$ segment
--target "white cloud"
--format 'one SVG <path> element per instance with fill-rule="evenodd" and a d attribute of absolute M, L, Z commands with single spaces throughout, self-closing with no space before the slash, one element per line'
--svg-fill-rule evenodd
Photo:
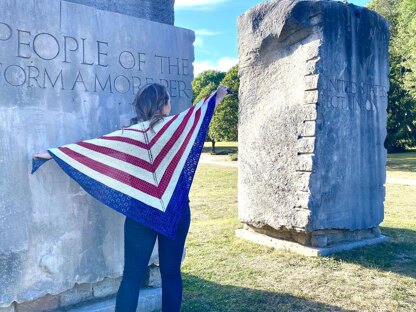
<path fill-rule="evenodd" d="M 198 36 L 215 36 L 221 34 L 221 32 L 210 31 L 210 30 L 203 28 L 205 29 L 201 29 L 195 30 L 195 34 Z"/>
<path fill-rule="evenodd" d="M 226 72 L 232 67 L 238 63 L 238 59 L 229 57 L 224 57 L 220 59 L 215 63 L 209 61 L 195 62 L 194 63 L 194 75 L 195 77 L 202 72 L 208 70 L 216 70 Z"/>
<path fill-rule="evenodd" d="M 200 30 L 195 30 L 196 37 L 194 42 L 194 46 L 195 48 L 202 49 L 204 46 L 204 41 L 203 37 L 208 36 L 215 36 L 221 34 L 220 32 L 216 32 L 205 29 L 198 29 Z"/>
<path fill-rule="evenodd" d="M 197 48 L 202 48 L 204 43 L 203 39 L 200 37 L 196 37 L 194 43 L 194 47 Z"/>
<path fill-rule="evenodd" d="M 230 1 L 228 0 L 176 0 L 175 3 L 175 9 L 206 9 L 214 7 L 219 4 Z"/>

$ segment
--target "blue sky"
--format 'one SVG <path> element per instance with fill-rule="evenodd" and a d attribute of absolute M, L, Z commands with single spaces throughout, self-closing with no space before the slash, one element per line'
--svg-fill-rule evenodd
<path fill-rule="evenodd" d="M 204 70 L 211 69 L 226 71 L 234 65 L 237 61 L 237 17 L 255 5 L 265 1 L 257 0 L 175 0 L 175 26 L 191 29 L 196 31 L 194 72 L 195 76 Z M 370 0 L 349 0 L 349 3 L 362 6 L 367 4 Z"/>

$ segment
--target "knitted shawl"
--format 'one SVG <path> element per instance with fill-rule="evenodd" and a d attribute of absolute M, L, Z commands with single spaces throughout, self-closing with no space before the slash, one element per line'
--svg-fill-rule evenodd
<path fill-rule="evenodd" d="M 183 211 L 188 203 L 188 196 L 206 136 L 209 124 L 215 109 L 216 91 L 209 96 L 193 106 L 178 114 L 166 117 L 154 125 L 154 132 L 148 128 L 150 121 L 142 122 L 97 138 L 78 142 L 48 149 L 48 152 L 58 165 L 88 193 L 109 207 L 171 239 L 176 238 L 176 230 Z M 43 159 L 33 159 L 32 166 L 32 174 L 47 160 Z"/>

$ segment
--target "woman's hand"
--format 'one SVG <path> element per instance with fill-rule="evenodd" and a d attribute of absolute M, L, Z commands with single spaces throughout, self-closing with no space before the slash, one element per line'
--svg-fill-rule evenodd
<path fill-rule="evenodd" d="M 227 90 L 229 89 L 224 85 L 220 85 L 217 90 L 216 97 L 216 102 L 215 107 L 217 107 L 228 93 Z"/>
<path fill-rule="evenodd" d="M 50 159 L 52 158 L 48 152 L 44 150 L 45 151 L 40 151 L 35 153 L 33 156 L 34 159 Z"/>

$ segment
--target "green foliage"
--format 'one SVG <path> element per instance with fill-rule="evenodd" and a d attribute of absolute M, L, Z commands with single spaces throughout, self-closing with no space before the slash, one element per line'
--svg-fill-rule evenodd
<path fill-rule="evenodd" d="M 222 79 L 224 79 L 225 73 L 223 72 L 212 70 L 208 70 L 199 74 L 192 82 L 193 98 L 192 102 L 197 103 L 200 99 L 204 98 L 217 89 Z"/>
<path fill-rule="evenodd" d="M 233 91 L 233 95 L 227 95 L 220 105 L 216 109 L 209 127 L 207 138 L 212 142 L 212 152 L 215 153 L 215 142 L 226 141 L 237 141 L 238 103 L 238 92 L 239 86 L 238 69 L 237 64 L 226 73 L 212 70 L 204 71 L 194 79 L 192 83 L 193 93 L 193 103 L 195 104 L 216 90 L 220 84 L 226 85 L 229 89 Z"/>
<path fill-rule="evenodd" d="M 390 57 L 390 72 L 389 76 L 390 80 L 390 88 L 388 97 L 387 120 L 387 128 L 388 134 L 386 140 L 385 145 L 389 152 L 393 152 L 402 151 L 416 144 L 416 100 L 407 92 L 403 86 L 402 66 L 401 66 L 397 55 L 391 54 Z"/>
<path fill-rule="evenodd" d="M 396 37 L 397 35 L 397 20 L 399 15 L 398 13 L 397 6 L 398 0 L 373 0 L 368 3 L 368 8 L 373 10 L 384 17 L 389 21 L 390 25 L 390 30 L 392 37 Z"/>
<path fill-rule="evenodd" d="M 415 100 L 416 98 L 416 0 L 402 0 L 398 3 L 400 14 L 398 18 L 398 35 L 399 51 L 402 56 L 402 66 L 406 69 L 404 75 L 404 83 L 406 88 Z"/>
<path fill-rule="evenodd" d="M 225 85 L 234 93 L 230 95 L 227 95 L 218 107 L 217 107 L 209 127 L 208 135 L 210 139 L 216 142 L 223 141 L 237 141 L 238 137 L 237 131 L 238 115 L 238 91 L 239 87 L 238 66 L 236 65 L 232 68 L 231 68 L 220 83 Z"/>
<path fill-rule="evenodd" d="M 212 82 L 208 82 L 208 84 L 200 90 L 199 94 L 195 97 L 195 99 L 194 104 L 199 102 L 202 98 L 203 99 L 209 95 L 213 92 L 218 88 L 218 87 L 219 86 Z"/>
<path fill-rule="evenodd" d="M 385 17 L 389 22 L 391 35 L 389 49 L 389 57 L 390 71 L 389 76 L 390 84 L 390 88 L 388 96 L 388 112 L 387 130 L 388 134 L 386 140 L 385 145 L 389 152 L 402 150 L 416 145 L 416 36 L 416 2 L 413 0 L 373 0 L 369 3 L 368 7 Z"/>

